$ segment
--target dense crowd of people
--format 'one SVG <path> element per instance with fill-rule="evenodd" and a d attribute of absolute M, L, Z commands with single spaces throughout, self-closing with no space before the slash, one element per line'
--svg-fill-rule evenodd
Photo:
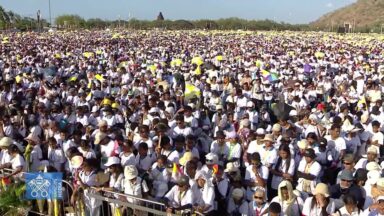
<path fill-rule="evenodd" d="M 379 37 L 372 35 L 340 35 L 323 33 L 158 31 L 90 31 L 35 33 L 3 33 L 0 48 L 0 137 L 0 169 L 10 168 L 13 172 L 3 177 L 15 181 L 23 177 L 23 172 L 62 172 L 75 188 L 70 199 L 72 205 L 84 204 L 82 210 L 87 215 L 100 215 L 102 202 L 88 195 L 93 193 L 104 195 L 111 191 L 165 203 L 167 213 L 188 214 L 191 209 L 204 215 L 240 215 L 329 216 L 384 215 L 384 182 L 382 157 L 384 153 L 384 121 L 383 98 L 384 69 L 383 52 L 384 44 Z M 109 203 L 108 215 L 145 215 L 145 213 Z M 130 197 L 122 197 L 115 194 L 112 198 L 139 205 L 140 201 Z"/>

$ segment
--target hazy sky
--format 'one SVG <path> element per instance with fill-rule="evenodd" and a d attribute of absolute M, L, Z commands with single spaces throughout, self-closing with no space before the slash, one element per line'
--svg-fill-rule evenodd
<path fill-rule="evenodd" d="M 64 14 L 77 14 L 85 18 L 100 18 L 112 20 L 118 19 L 119 16 L 126 20 L 130 17 L 141 19 L 155 19 L 159 12 L 162 11 L 166 19 L 200 19 L 205 18 L 212 19 L 232 17 L 238 17 L 248 19 L 272 19 L 278 21 L 283 21 L 293 23 L 307 23 L 315 20 L 326 13 L 354 2 L 357 0 L 51 0 L 51 4 L 52 18 Z M 36 11 L 40 8 L 43 18 L 49 19 L 49 15 L 48 11 L 49 0 L 0 0 L 0 5 L 7 10 L 11 10 L 19 14 L 26 16 L 36 16 Z"/>

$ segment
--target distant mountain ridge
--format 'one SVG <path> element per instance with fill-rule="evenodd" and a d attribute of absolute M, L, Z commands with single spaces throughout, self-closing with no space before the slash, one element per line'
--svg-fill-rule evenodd
<path fill-rule="evenodd" d="M 363 28 L 367 27 L 380 26 L 384 24 L 384 0 L 358 0 L 357 2 L 324 15 L 314 22 L 310 23 L 311 27 L 328 28 L 335 27 L 343 25 L 345 23 L 349 23 L 357 28 Z"/>

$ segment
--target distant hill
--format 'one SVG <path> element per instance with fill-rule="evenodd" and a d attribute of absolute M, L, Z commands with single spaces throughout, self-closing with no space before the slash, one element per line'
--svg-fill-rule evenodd
<path fill-rule="evenodd" d="M 362 28 L 375 27 L 381 26 L 384 22 L 384 0 L 358 0 L 357 2 L 352 4 L 329 13 L 323 16 L 316 21 L 309 24 L 313 27 L 326 28 L 331 28 L 332 26 L 336 29 L 337 27 L 342 25 L 346 22 L 348 22 L 352 25 L 355 25 L 356 29 Z"/>

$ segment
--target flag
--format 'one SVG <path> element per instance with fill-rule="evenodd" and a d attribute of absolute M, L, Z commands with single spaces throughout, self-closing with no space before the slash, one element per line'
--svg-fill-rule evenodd
<path fill-rule="evenodd" d="M 15 78 L 16 83 L 20 83 L 22 79 L 20 75 L 17 75 Z"/>
<path fill-rule="evenodd" d="M 187 83 L 185 86 L 185 93 L 184 91 L 185 99 L 187 100 L 196 96 L 197 97 L 199 98 L 201 94 L 201 93 L 200 89 L 195 86 L 191 84 Z"/>
<path fill-rule="evenodd" d="M 365 96 L 362 96 L 358 102 L 357 105 L 358 112 L 359 111 L 361 110 L 361 107 L 363 107 L 363 104 L 366 108 L 367 106 L 366 100 Z"/>
<path fill-rule="evenodd" d="M 1 179 L 1 183 L 4 190 L 6 190 L 8 185 L 9 185 L 11 184 L 11 180 L 9 178 L 5 178 L 5 177 Z"/>
<path fill-rule="evenodd" d="M 267 80 L 271 82 L 276 81 L 279 79 L 278 74 L 276 73 L 270 72 L 266 70 L 262 70 L 261 73 L 262 77 L 263 75 L 264 80 Z"/>
<path fill-rule="evenodd" d="M 216 164 L 214 165 L 213 166 L 213 174 L 217 174 L 219 169 L 218 165 Z"/>
<path fill-rule="evenodd" d="M 96 79 L 101 82 L 105 80 L 104 79 L 102 75 L 98 74 L 95 75 L 95 79 Z"/>
<path fill-rule="evenodd" d="M 195 71 L 194 70 L 195 75 L 200 75 L 201 73 L 201 67 L 199 66 L 198 65 Z"/>
<path fill-rule="evenodd" d="M 77 79 L 77 77 L 75 76 L 73 76 L 69 78 L 68 81 L 76 81 Z"/>
<path fill-rule="evenodd" d="M 176 163 L 173 163 L 173 166 L 172 173 L 177 173 L 178 171 L 178 167 Z"/>

